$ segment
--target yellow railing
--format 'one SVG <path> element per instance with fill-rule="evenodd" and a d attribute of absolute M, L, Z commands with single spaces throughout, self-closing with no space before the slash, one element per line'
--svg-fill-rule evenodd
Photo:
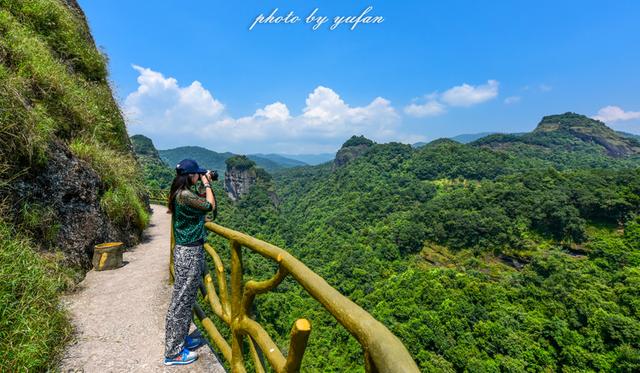
<path fill-rule="evenodd" d="M 288 352 L 286 358 L 260 324 L 252 319 L 250 309 L 256 296 L 276 288 L 286 276 L 290 275 L 314 298 L 324 306 L 357 340 L 363 348 L 365 368 L 367 372 L 419 372 L 419 369 L 400 340 L 383 325 L 363 309 L 333 288 L 323 279 L 286 251 L 276 246 L 208 221 L 204 227 L 228 240 L 230 244 L 231 258 L 230 295 L 227 286 L 225 268 L 216 250 L 208 243 L 203 246 L 214 261 L 217 289 L 208 267 L 203 280 L 203 294 L 216 316 L 231 328 L 231 344 L 224 338 L 198 304 L 194 308 L 194 312 L 215 344 L 229 363 L 233 372 L 245 372 L 243 348 L 243 340 L 246 336 L 256 372 L 266 372 L 258 351 L 262 352 L 275 372 L 298 372 L 311 329 L 311 323 L 305 319 L 297 319 L 292 328 Z M 278 270 L 271 279 L 264 281 L 243 281 L 242 246 L 278 263 Z M 173 253 L 174 241 L 172 229 L 171 246 L 170 275 L 173 279 Z"/>
<path fill-rule="evenodd" d="M 166 206 L 169 192 L 168 190 L 156 189 L 151 189 L 149 190 L 148 191 L 149 199 L 150 203 L 160 204 Z"/>

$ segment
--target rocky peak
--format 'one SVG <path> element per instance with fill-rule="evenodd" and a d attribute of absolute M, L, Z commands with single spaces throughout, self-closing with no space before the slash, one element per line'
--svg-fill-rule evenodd
<path fill-rule="evenodd" d="M 139 156 L 145 156 L 157 159 L 160 159 L 159 154 L 153 143 L 151 139 L 143 135 L 134 135 L 130 137 L 133 148 L 135 154 Z"/>
<path fill-rule="evenodd" d="M 376 143 L 370 140 L 363 136 L 356 136 L 354 135 L 342 145 L 341 149 L 337 152 L 334 161 L 333 169 L 335 169 L 343 166 L 365 153 L 371 146 Z"/>
<path fill-rule="evenodd" d="M 225 160 L 226 166 L 226 170 L 224 178 L 224 190 L 233 201 L 237 201 L 241 197 L 247 193 L 252 186 L 256 183 L 257 177 L 257 170 L 255 162 L 243 155 L 229 157 Z"/>
<path fill-rule="evenodd" d="M 545 116 L 534 131 L 533 133 L 557 133 L 575 137 L 583 141 L 595 143 L 605 148 L 608 155 L 618 157 L 640 153 L 640 141 L 633 139 L 624 137 L 617 133 L 602 122 L 579 114 L 569 112 L 558 115 Z"/>

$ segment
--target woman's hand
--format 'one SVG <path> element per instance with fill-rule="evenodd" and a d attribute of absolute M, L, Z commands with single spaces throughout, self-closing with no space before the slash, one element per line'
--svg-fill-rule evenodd
<path fill-rule="evenodd" d="M 206 174 L 202 174 L 201 177 L 201 181 L 205 184 L 210 183 L 210 181 L 207 176 Z"/>

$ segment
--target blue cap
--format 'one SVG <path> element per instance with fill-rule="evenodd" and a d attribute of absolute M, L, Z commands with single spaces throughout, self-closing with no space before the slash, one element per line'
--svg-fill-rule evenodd
<path fill-rule="evenodd" d="M 176 165 L 176 170 L 178 175 L 191 174 L 195 173 L 200 174 L 206 174 L 207 170 L 199 167 L 196 161 L 191 159 L 184 159 Z"/>

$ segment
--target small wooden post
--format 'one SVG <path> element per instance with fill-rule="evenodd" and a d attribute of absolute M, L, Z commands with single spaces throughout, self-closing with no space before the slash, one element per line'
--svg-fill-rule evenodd
<path fill-rule="evenodd" d="M 311 329 L 311 323 L 306 319 L 298 319 L 294 324 L 291 331 L 291 336 L 288 354 L 284 371 L 288 373 L 299 372 L 305 350 Z"/>
<path fill-rule="evenodd" d="M 123 242 L 112 242 L 95 245 L 92 262 L 93 266 L 96 271 L 115 269 L 123 266 L 122 250 Z"/>

